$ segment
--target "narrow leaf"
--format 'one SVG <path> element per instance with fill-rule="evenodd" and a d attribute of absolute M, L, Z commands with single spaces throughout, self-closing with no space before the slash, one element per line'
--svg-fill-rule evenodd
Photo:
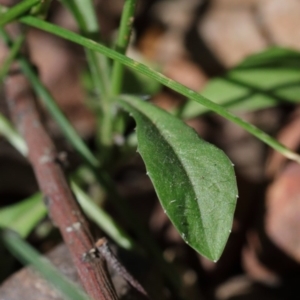
<path fill-rule="evenodd" d="M 7 247 L 12 253 L 18 259 L 25 264 L 29 264 L 33 266 L 53 287 L 61 293 L 65 297 L 62 299 L 82 300 L 86 300 L 90 299 L 78 286 L 71 282 L 65 277 L 51 264 L 49 260 L 42 256 L 33 248 L 26 241 L 22 240 L 18 234 L 12 231 L 6 230 L 0 231 L 0 239 L 5 243 Z"/>
<path fill-rule="evenodd" d="M 6 24 L 16 19 L 28 11 L 35 5 L 39 2 L 41 1 L 39 0 L 24 0 L 19 3 L 6 11 L 5 13 L 1 13 L 0 16 L 0 26 L 2 27 Z"/>
<path fill-rule="evenodd" d="M 8 228 L 15 231 L 22 237 L 27 237 L 28 235 L 45 216 L 46 216 L 47 212 L 46 208 L 43 203 L 41 194 L 38 193 L 22 201 L 0 209 L 0 228 Z"/>
<path fill-rule="evenodd" d="M 2 65 L 0 69 L 0 82 L 2 82 L 7 75 L 12 64 L 19 52 L 21 48 L 25 38 L 25 35 L 21 34 L 23 35 L 18 36 L 14 42 L 10 50 L 8 55 Z"/>
<path fill-rule="evenodd" d="M 220 105 L 215 103 L 185 86 L 155 71 L 147 66 L 133 60 L 96 42 L 87 39 L 79 35 L 57 26 L 32 17 L 24 17 L 19 20 L 23 23 L 49 32 L 90 49 L 101 53 L 112 59 L 122 62 L 125 65 L 159 82 L 169 88 L 197 102 L 218 114 L 238 125 L 277 151 L 281 153 L 286 157 L 300 163 L 300 156 L 286 147 L 258 128 L 233 114 Z"/>
<path fill-rule="evenodd" d="M 299 85 L 300 81 L 300 52 L 287 49 L 274 47 L 260 53 L 249 56 L 240 64 L 222 76 L 210 80 L 206 86 L 201 92 L 203 96 L 208 98 L 217 103 L 227 107 L 231 110 L 238 111 L 251 111 L 288 103 L 299 103 L 300 99 L 299 97 L 300 89 Z M 181 112 L 181 117 L 186 118 L 191 118 L 210 111 L 207 107 L 199 105 L 194 101 L 189 100 Z"/>
<path fill-rule="evenodd" d="M 180 120 L 153 105 L 130 96 L 123 96 L 119 102 L 126 110 L 132 114 L 137 124 L 138 149 L 145 163 L 148 174 L 153 184 L 164 210 L 185 241 L 192 247 L 207 258 L 215 261 L 219 258 L 224 248 L 231 229 L 237 194 L 237 189 L 233 166 L 230 160 L 221 150 L 201 139 L 196 132 Z"/>
<path fill-rule="evenodd" d="M 71 180 L 71 186 L 74 193 L 78 202 L 85 213 L 91 219 L 111 238 L 120 246 L 126 249 L 131 249 L 134 247 L 134 243 L 131 239 L 114 220 L 110 215 L 109 215 L 91 199 L 89 195 L 84 192 L 76 183 L 75 181 Z"/>

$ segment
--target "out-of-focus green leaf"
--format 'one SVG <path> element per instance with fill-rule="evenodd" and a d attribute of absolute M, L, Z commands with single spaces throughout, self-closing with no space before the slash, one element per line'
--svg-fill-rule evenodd
<path fill-rule="evenodd" d="M 32 231 L 42 218 L 46 216 L 47 212 L 46 208 L 42 201 L 42 197 L 40 193 L 34 195 L 29 198 L 15 204 L 0 209 L 0 227 L 4 228 L 8 228 L 13 230 L 17 232 L 20 236 L 25 237 Z"/>
<path fill-rule="evenodd" d="M 137 124 L 138 149 L 145 163 L 148 175 L 151 179 L 164 210 L 185 241 L 192 247 L 206 257 L 212 260 L 218 260 L 223 251 L 231 229 L 237 194 L 237 186 L 232 163 L 221 150 L 201 139 L 194 130 L 178 119 L 164 111 L 148 103 L 130 96 L 123 96 L 119 102 L 126 110 L 132 114 Z"/>
<path fill-rule="evenodd" d="M 4 115 L 0 114 L 0 136 L 4 136 L 22 155 L 26 156 L 28 151 L 27 147 L 24 141 L 19 134 L 8 120 Z"/>
<path fill-rule="evenodd" d="M 204 96 L 217 103 L 225 106 L 232 110 L 239 111 L 247 111 L 261 109 L 284 103 L 295 103 L 300 102 L 300 53 L 295 51 L 279 48 L 272 48 L 261 53 L 251 56 L 244 60 L 241 64 L 229 71 L 223 76 L 210 80 L 209 82 L 201 93 Z M 181 115 L 184 118 L 191 118 L 209 111 L 209 109 L 194 102 L 190 99 L 183 109 Z"/>
<path fill-rule="evenodd" d="M 90 299 L 80 288 L 71 282 L 66 278 L 45 258 L 40 256 L 40 254 L 25 241 L 20 238 L 14 231 L 5 230 L 0 232 L 0 237 L 8 248 L 19 260 L 25 264 L 31 264 L 48 282 L 52 284 L 53 287 L 59 291 L 64 295 L 64 299 L 77 300 L 86 300 Z"/>
<path fill-rule="evenodd" d="M 80 205 L 85 213 L 109 236 L 114 240 L 117 244 L 126 249 L 132 249 L 134 245 L 133 241 L 130 238 L 103 209 L 95 204 L 89 196 L 89 195 L 84 192 L 74 181 L 71 181 L 71 186 L 74 193 Z"/>
<path fill-rule="evenodd" d="M 0 26 L 2 27 L 6 24 L 13 21 L 14 20 L 21 16 L 25 13 L 27 12 L 41 0 L 24 0 L 8 9 L 9 10 L 1 9 L 1 12 L 4 11 L 4 13 L 1 13 L 0 16 Z"/>
<path fill-rule="evenodd" d="M 25 38 L 25 35 L 21 34 L 23 35 L 18 36 L 15 41 L 14 41 L 9 53 L 5 60 L 2 64 L 0 68 L 0 82 L 4 80 L 5 76 L 7 76 L 7 75 L 12 64 L 19 52 L 21 48 Z"/>

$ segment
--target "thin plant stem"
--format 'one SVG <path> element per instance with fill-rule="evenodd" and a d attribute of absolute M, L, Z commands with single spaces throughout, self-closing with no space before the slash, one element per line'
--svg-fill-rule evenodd
<path fill-rule="evenodd" d="M 79 0 L 62 0 L 62 2 L 70 11 L 73 15 L 76 20 L 82 34 L 86 37 L 95 41 L 100 42 L 100 30 L 95 13 L 92 0 L 83 1 Z M 100 54 L 89 49 L 85 49 L 87 54 L 88 64 L 90 69 L 94 87 L 97 93 L 98 97 L 107 97 L 109 93 L 110 87 L 110 80 L 109 75 L 110 71 L 108 61 L 106 56 Z"/>
<path fill-rule="evenodd" d="M 40 20 L 33 17 L 21 17 L 21 22 L 31 26 L 36 27 L 41 29 L 88 48 L 101 53 L 112 59 L 116 60 L 140 73 L 145 75 L 159 82 L 165 86 L 175 91 L 188 98 L 193 100 L 206 107 L 210 110 L 222 116 L 228 120 L 236 124 L 266 144 L 286 157 L 299 163 L 300 163 L 300 156 L 255 126 L 243 120 L 230 112 L 223 107 L 215 103 L 191 89 L 173 80 L 145 65 L 127 57 L 115 51 L 93 41 L 87 39 L 79 35 L 57 26 Z"/>
<path fill-rule="evenodd" d="M 134 13 L 136 8 L 137 0 L 125 0 L 119 30 L 118 36 L 115 47 L 116 51 L 122 54 L 125 54 L 129 43 L 133 24 L 134 18 Z M 112 85 L 111 89 L 114 96 L 120 94 L 122 88 L 124 69 L 124 65 L 118 61 L 115 60 L 113 64 L 112 73 Z"/>
<path fill-rule="evenodd" d="M 4 80 L 5 77 L 9 71 L 11 65 L 15 59 L 19 52 L 21 48 L 25 38 L 25 35 L 23 34 L 17 37 L 17 38 L 13 43 L 9 53 L 7 57 L 3 63 L 1 68 L 0 71 L 0 81 Z"/>
<path fill-rule="evenodd" d="M 100 150 L 100 162 L 105 162 L 111 153 L 110 149 L 113 142 L 112 132 L 113 134 L 113 115 L 111 107 L 111 88 L 110 75 L 111 71 L 107 57 L 94 51 L 89 49 L 85 49 L 88 64 L 94 89 L 98 98 L 100 99 L 99 111 L 97 119 L 97 140 Z M 82 33 L 85 37 L 98 42 L 100 41 L 100 30 L 92 1 L 88 0 L 83 2 L 80 0 L 71 0 L 73 1 L 62 0 L 63 4 L 69 9 L 75 18 Z"/>

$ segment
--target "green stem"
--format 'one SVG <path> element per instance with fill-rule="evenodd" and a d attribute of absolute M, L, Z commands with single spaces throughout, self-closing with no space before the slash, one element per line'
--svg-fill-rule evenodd
<path fill-rule="evenodd" d="M 97 140 L 99 143 L 101 156 L 100 161 L 104 161 L 110 152 L 109 149 L 112 145 L 113 117 L 112 113 L 110 92 L 111 88 L 110 75 L 110 69 L 107 57 L 94 51 L 89 49 L 85 49 L 88 64 L 90 71 L 94 89 L 98 97 L 101 98 L 100 113 L 97 119 L 99 123 L 97 127 Z M 100 36 L 100 30 L 94 8 L 91 0 L 86 1 L 76 0 L 68 1 L 70 0 L 62 0 L 63 4 L 71 11 L 77 22 L 81 32 L 85 37 L 99 42 Z"/>
<path fill-rule="evenodd" d="M 134 13 L 136 8 L 137 0 L 125 0 L 119 30 L 118 36 L 115 48 L 117 52 L 122 53 L 120 54 L 125 54 L 129 43 L 134 19 Z M 111 88 L 113 96 L 120 94 L 122 87 L 123 80 L 124 68 L 123 64 L 115 60 L 113 64 L 112 75 L 112 88 Z"/>
<path fill-rule="evenodd" d="M 115 51 L 93 41 L 87 39 L 65 29 L 63 29 L 55 25 L 42 21 L 32 17 L 23 17 L 20 21 L 26 24 L 49 32 L 90 49 L 101 53 L 112 59 L 116 60 L 129 67 L 157 81 L 175 91 L 195 101 L 227 119 L 238 125 L 254 136 L 285 156 L 290 159 L 300 163 L 300 156 L 292 151 L 264 132 L 253 125 L 243 120 L 231 113 L 221 106 L 211 101 L 198 93 L 152 69 L 149 67 L 133 60 Z"/>
<path fill-rule="evenodd" d="M 25 37 L 25 35 L 23 34 L 19 36 L 18 37 L 13 43 L 9 53 L 6 59 L 2 65 L 2 67 L 0 70 L 0 81 L 2 81 L 5 77 L 9 71 L 11 65 L 15 59 L 19 52 L 24 41 Z"/>
<path fill-rule="evenodd" d="M 73 15 L 76 20 L 81 32 L 85 37 L 100 42 L 100 30 L 94 8 L 91 0 L 81 1 L 83 0 L 62 0 L 61 2 L 68 8 Z M 109 73 L 110 73 L 108 61 L 106 57 L 96 52 L 86 49 L 87 58 L 92 77 L 94 87 L 97 92 L 98 96 L 106 97 L 109 93 L 110 86 L 110 82 Z"/>

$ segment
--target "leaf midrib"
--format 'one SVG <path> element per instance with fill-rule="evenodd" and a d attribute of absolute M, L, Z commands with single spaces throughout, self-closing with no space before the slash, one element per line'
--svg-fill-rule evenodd
<path fill-rule="evenodd" d="M 152 124 L 154 128 L 156 128 L 159 133 L 173 151 L 176 158 L 179 162 L 181 166 L 184 171 L 189 183 L 192 187 L 194 187 L 194 185 L 190 175 L 184 164 L 180 158 L 180 156 L 176 150 L 169 141 L 168 137 L 163 134 L 163 130 L 158 125 L 158 123 L 153 122 L 149 116 L 144 112 L 142 111 L 129 101 L 126 100 L 126 97 L 122 97 L 123 102 L 124 101 L 131 106 L 143 116 L 147 121 L 148 122 Z M 210 253 L 204 254 L 210 257 L 214 257 L 211 252 L 211 247 L 208 241 L 207 235 L 205 230 L 203 230 L 203 220 L 201 212 L 198 201 L 196 206 L 198 210 L 201 222 L 202 227 L 201 229 L 203 237 L 204 235 L 205 241 L 206 247 L 205 247 L 208 251 Z M 198 196 L 194 189 L 194 188 L 192 188 L 193 194 L 194 194 L 196 199 L 198 200 Z M 137 135 L 139 130 L 137 127 Z M 136 121 L 138 122 L 138 115 Z M 133 115 L 135 115 L 134 112 Z M 191 127 L 190 130 L 192 130 Z M 197 138 L 199 138 L 198 135 Z M 199 251 L 198 248 L 197 251 Z M 195 135 L 196 137 L 196 132 Z M 151 178 L 151 173 L 150 176 Z"/>

